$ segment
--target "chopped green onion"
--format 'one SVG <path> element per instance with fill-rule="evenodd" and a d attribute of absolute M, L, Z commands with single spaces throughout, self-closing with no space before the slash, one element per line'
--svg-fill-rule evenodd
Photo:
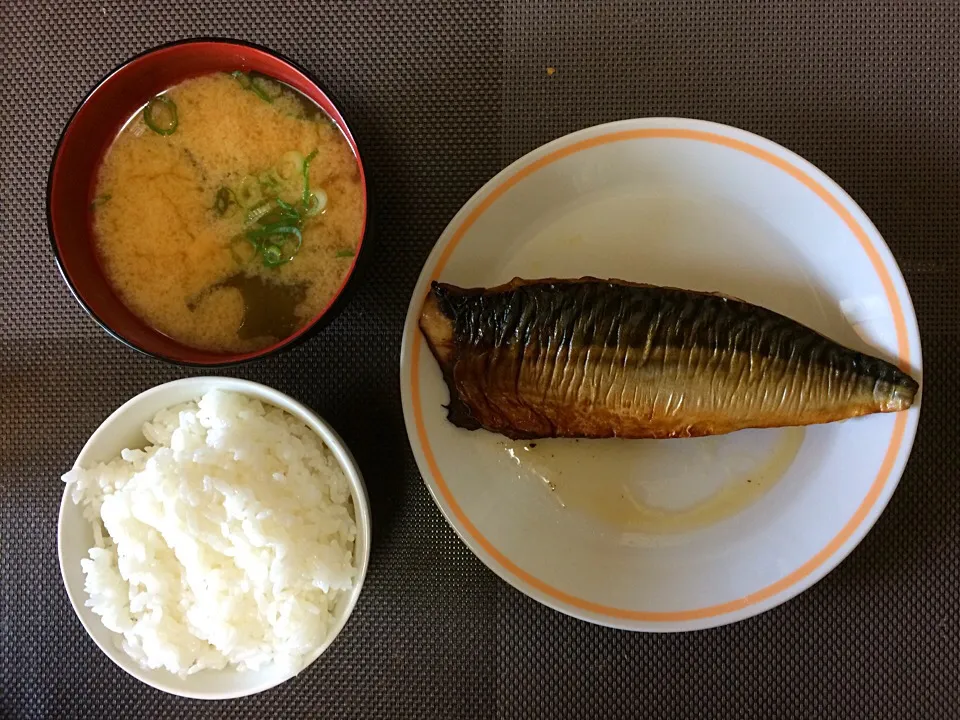
<path fill-rule="evenodd" d="M 238 81 L 238 82 L 243 89 L 247 90 L 251 89 L 252 83 L 249 74 L 239 70 L 237 70 L 230 74 Z"/>
<path fill-rule="evenodd" d="M 278 198 L 273 200 L 267 200 L 249 212 L 246 219 L 247 224 L 275 225 L 279 226 L 290 225 L 300 227 L 302 222 L 299 212 L 289 204 Z"/>
<path fill-rule="evenodd" d="M 237 204 L 236 198 L 232 190 L 227 187 L 221 187 L 217 192 L 213 209 L 220 217 L 224 216 L 230 207 Z"/>
<path fill-rule="evenodd" d="M 246 235 L 247 239 L 259 247 L 264 259 L 264 265 L 268 267 L 275 267 L 290 262 L 300 249 L 302 242 L 302 235 L 300 229 L 294 226 L 288 226 L 276 224 L 266 226 L 260 229 L 248 231 Z"/>
<path fill-rule="evenodd" d="M 247 174 L 240 182 L 237 188 L 235 195 L 237 201 L 240 206 L 246 209 L 250 209 L 261 203 L 263 196 L 259 181 L 256 177 Z"/>
<path fill-rule="evenodd" d="M 264 247 L 263 252 L 264 264 L 269 267 L 276 266 L 282 264 L 282 251 L 280 247 L 275 245 L 269 245 Z"/>
<path fill-rule="evenodd" d="M 286 236 L 280 247 L 284 257 L 283 263 L 290 262 L 299 251 L 302 244 L 302 234 L 298 231 L 296 234 Z"/>
<path fill-rule="evenodd" d="M 274 209 L 270 200 L 265 200 L 249 210 L 246 216 L 245 220 L 248 225 L 251 225 L 259 222 Z"/>
<path fill-rule="evenodd" d="M 251 77 L 251 90 L 267 103 L 272 103 L 275 99 L 279 98 L 283 91 L 282 86 L 275 82 L 265 77 L 258 75 Z"/>
<path fill-rule="evenodd" d="M 272 195 L 276 195 L 283 184 L 272 170 L 261 173 L 261 174 L 258 178 L 260 184 L 265 193 Z"/>
<path fill-rule="evenodd" d="M 247 244 L 232 240 L 231 251 L 238 263 L 248 262 L 257 255 L 261 256 L 265 267 L 275 267 L 290 262 L 302 247 L 302 228 L 305 217 L 323 212 L 327 204 L 327 194 L 322 190 L 311 193 L 309 187 L 309 163 L 317 154 L 316 150 L 305 158 L 294 150 L 285 153 L 277 169 L 265 172 L 258 177 L 250 175 L 243 177 L 235 191 L 223 187 L 218 191 L 215 209 L 225 211 L 232 201 L 246 210 L 245 222 L 248 229 L 241 237 Z M 297 188 L 297 202 L 292 202 L 277 196 L 265 196 L 275 185 L 290 184 L 291 179 L 303 184 L 303 193 Z M 340 252 L 337 257 L 349 257 L 354 255 L 354 251 Z"/>
<path fill-rule="evenodd" d="M 344 249 L 336 251 L 335 257 L 340 258 L 346 258 L 355 256 L 355 251 L 351 249 Z"/>
<path fill-rule="evenodd" d="M 312 217 L 325 211 L 328 203 L 328 197 L 325 191 L 321 189 L 310 194 L 308 202 L 304 209 L 304 215 L 308 217 Z"/>
<path fill-rule="evenodd" d="M 296 151 L 288 151 L 282 156 L 273 173 L 274 177 L 277 178 L 277 186 L 276 196 L 280 196 L 292 203 L 298 202 L 302 194 L 302 168 L 304 161 L 303 155 Z"/>
<path fill-rule="evenodd" d="M 247 237 L 254 239 L 267 238 L 278 235 L 290 234 L 300 236 L 301 232 L 299 228 L 293 225 L 289 225 L 277 222 L 279 223 L 268 224 L 256 229 L 251 230 L 246 233 Z"/>
<path fill-rule="evenodd" d="M 148 128 L 158 134 L 166 136 L 173 134 L 178 126 L 178 116 L 176 104 L 169 98 L 162 95 L 158 95 L 150 100 L 144 109 L 143 114 L 144 121 Z"/>
<path fill-rule="evenodd" d="M 252 240 L 242 235 L 231 238 L 230 252 L 237 263 L 241 265 L 247 265 L 255 258 L 260 251 L 259 245 Z"/>
<path fill-rule="evenodd" d="M 283 180 L 288 182 L 299 178 L 305 161 L 304 156 L 297 151 L 287 151 L 281 158 L 277 166 L 277 175 Z"/>
<path fill-rule="evenodd" d="M 287 220 L 299 227 L 302 222 L 301 214 L 295 207 L 278 197 L 275 201 L 277 207 L 274 212 L 276 217 L 270 219 L 273 221 Z"/>
<path fill-rule="evenodd" d="M 304 160 L 302 166 L 303 190 L 301 200 L 301 204 L 303 207 L 307 207 L 309 203 L 310 190 L 309 177 L 309 167 L 311 162 L 317 155 L 318 151 L 314 149 Z"/>

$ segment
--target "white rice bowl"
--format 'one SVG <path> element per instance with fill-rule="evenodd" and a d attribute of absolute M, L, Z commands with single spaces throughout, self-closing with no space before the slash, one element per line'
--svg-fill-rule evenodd
<path fill-rule="evenodd" d="M 349 482 L 336 458 L 308 425 L 284 411 L 238 393 L 210 390 L 199 400 L 161 411 L 142 428 L 149 445 L 143 450 L 124 449 L 119 458 L 87 468 L 76 467 L 62 477 L 93 528 L 94 545 L 81 562 L 88 598 L 85 603 L 115 635 L 118 645 L 144 669 L 163 669 L 183 677 L 205 669 L 257 670 L 272 662 L 294 674 L 328 637 L 336 623 L 335 610 L 339 598 L 358 582 L 355 555 L 357 527 Z"/>

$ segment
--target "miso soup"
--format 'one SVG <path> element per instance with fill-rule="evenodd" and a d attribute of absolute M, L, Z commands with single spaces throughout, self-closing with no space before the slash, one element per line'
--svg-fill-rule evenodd
<path fill-rule="evenodd" d="M 352 264 L 364 223 L 364 198 L 357 159 L 339 127 L 314 103 L 293 89 L 269 77 L 241 72 L 207 75 L 182 82 L 150 101 L 121 131 L 106 154 L 99 172 L 93 205 L 95 242 L 107 277 L 125 305 L 153 328 L 180 342 L 204 350 L 230 352 L 254 351 L 287 337 L 322 311 L 338 291 Z"/>

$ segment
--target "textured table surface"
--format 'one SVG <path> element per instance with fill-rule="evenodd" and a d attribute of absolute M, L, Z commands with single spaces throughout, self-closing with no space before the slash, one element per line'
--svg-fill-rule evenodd
<path fill-rule="evenodd" d="M 518 2 L 223 2 L 53 2 L 0 1 L 0 507 L 0 717 L 431 717 L 938 718 L 960 714 L 960 458 L 957 417 L 960 298 L 960 5 L 953 2 Z M 479 186 L 509 162 L 550 139 L 598 122 L 641 116 L 687 116 L 728 123 L 763 135 L 803 155 L 839 182 L 869 214 L 894 251 L 916 304 L 924 348 L 926 393 L 918 440 L 901 485 L 880 521 L 851 557 L 809 592 L 762 616 L 723 629 L 679 635 L 640 635 L 594 627 L 546 609 L 513 590 L 481 565 L 446 525 L 421 482 L 403 430 L 397 372 L 402 318 L 420 266 L 448 220 Z M 374 253 L 359 292 L 342 316 L 312 341 L 279 357 L 230 371 L 288 392 L 328 418 L 355 451 L 369 484 L 376 521 L 371 570 L 355 616 L 331 650 L 292 682 L 246 700 L 207 704 L 166 696 L 123 675 L 86 637 L 62 589 L 56 558 L 56 520 L 63 473 L 96 425 L 123 401 L 148 387 L 192 372 L 141 357 L 107 337 L 79 308 L 56 273 L 43 214 L 46 175 L 58 135 L 76 104 L 101 77 L 129 56 L 161 42 L 198 35 L 228 36 L 264 43 L 304 64 L 339 98 L 360 142 L 374 191 Z"/>

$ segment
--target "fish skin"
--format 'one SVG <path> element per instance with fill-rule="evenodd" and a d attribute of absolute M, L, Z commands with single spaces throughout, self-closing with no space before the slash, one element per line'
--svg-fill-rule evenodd
<path fill-rule="evenodd" d="M 515 280 L 496 288 L 463 288 L 434 281 L 424 304 L 419 325 L 450 389 L 449 421 L 462 428 L 490 430 L 514 439 L 557 437 L 675 438 L 722 434 L 742 429 L 825 423 L 877 412 L 896 412 L 910 408 L 919 387 L 915 380 L 888 362 L 845 347 L 780 314 L 724 295 L 585 277 L 577 280 Z"/>

